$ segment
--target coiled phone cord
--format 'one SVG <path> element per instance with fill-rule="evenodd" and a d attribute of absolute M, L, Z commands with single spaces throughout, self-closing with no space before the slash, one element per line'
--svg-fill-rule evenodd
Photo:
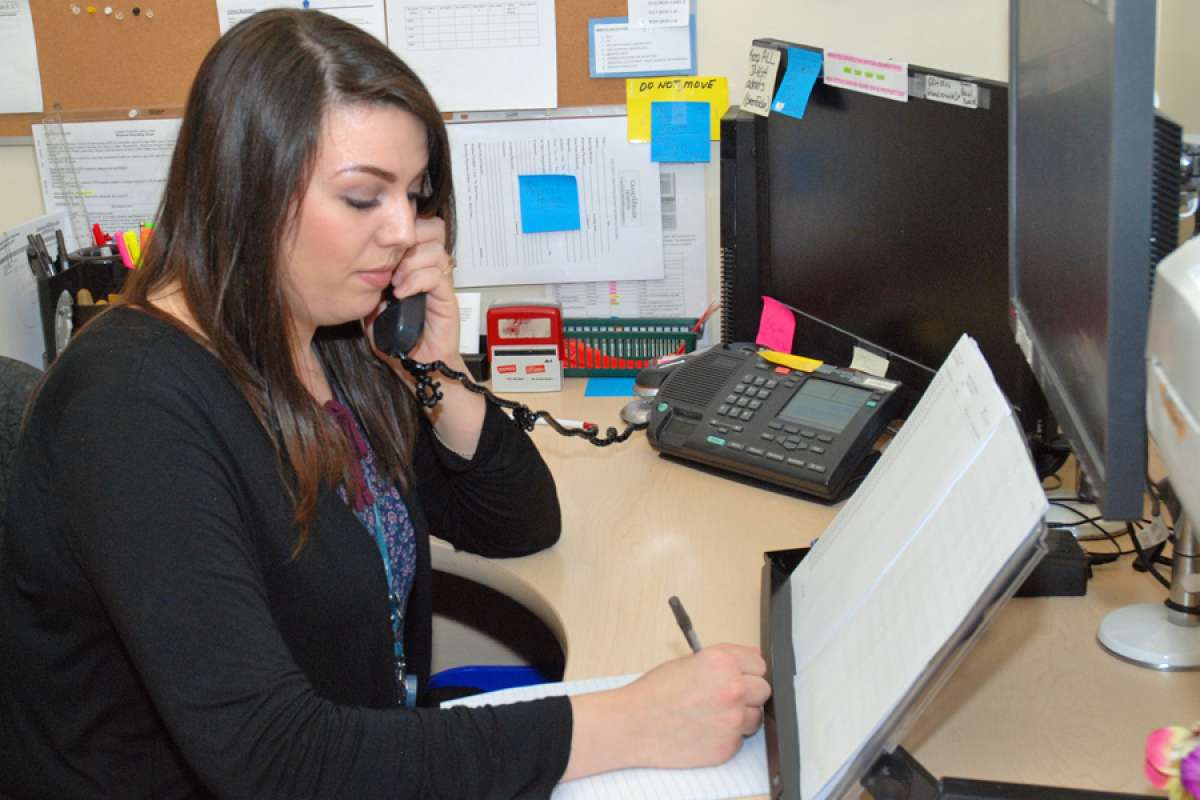
<path fill-rule="evenodd" d="M 629 424 L 620 432 L 609 426 L 602 437 L 597 427 L 569 428 L 559 423 L 547 410 L 534 411 L 524 404 L 499 397 L 486 388 L 476 383 L 465 373 L 453 370 L 440 360 L 429 363 L 420 363 L 400 354 L 400 363 L 413 377 L 416 383 L 416 398 L 424 408 L 433 408 L 443 397 L 439 381 L 432 377 L 433 373 L 438 373 L 461 384 L 471 392 L 482 395 L 490 402 L 511 412 L 513 420 L 519 427 L 528 432 L 533 430 L 539 417 L 543 420 L 560 435 L 580 437 L 599 448 L 626 441 L 634 432 L 644 426 Z"/>

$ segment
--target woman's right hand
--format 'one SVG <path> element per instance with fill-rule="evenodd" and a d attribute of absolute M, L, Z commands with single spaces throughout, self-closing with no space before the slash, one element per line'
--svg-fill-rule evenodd
<path fill-rule="evenodd" d="M 762 707 L 772 693 L 765 679 L 766 665 L 757 648 L 720 643 L 692 655 L 661 664 L 629 685 L 613 691 L 572 697 L 574 724 L 571 753 L 564 780 L 613 769 L 635 767 L 686 768 L 716 765 L 730 759 L 740 748 L 743 738 L 755 732 L 762 721 Z"/>

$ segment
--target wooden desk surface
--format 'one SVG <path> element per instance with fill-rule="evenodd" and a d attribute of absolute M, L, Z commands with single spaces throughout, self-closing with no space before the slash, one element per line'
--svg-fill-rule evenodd
<path fill-rule="evenodd" d="M 639 432 L 625 443 L 599 449 L 539 425 L 533 436 L 556 476 L 564 518 L 563 539 L 551 550 L 521 559 L 495 561 L 455 552 L 445 543 L 434 542 L 434 568 L 484 583 L 518 600 L 548 623 L 565 647 L 567 680 L 642 671 L 688 650 L 665 601 L 674 593 L 682 599 L 703 642 L 759 643 L 760 574 L 763 551 L 802 546 L 821 533 L 838 509 L 746 485 L 660 458 Z M 1166 593 L 1151 577 L 1133 571 L 1128 557 L 1098 568 L 1084 598 L 1012 599 L 902 741 L 933 774 L 1153 794 L 1142 773 L 1144 739 L 1149 730 L 1168 724 L 1189 724 L 1200 717 L 1200 672 L 1166 674 L 1129 665 L 1103 652 L 1095 640 L 1098 623 L 1108 610 L 1133 602 L 1162 602 Z M 583 380 L 570 380 L 562 393 L 521 395 L 527 405 L 566 417 L 622 427 L 617 414 L 625 398 L 583 398 Z"/>

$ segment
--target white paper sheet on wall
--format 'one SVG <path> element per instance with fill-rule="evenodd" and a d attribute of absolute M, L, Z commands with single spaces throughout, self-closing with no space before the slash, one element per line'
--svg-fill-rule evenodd
<path fill-rule="evenodd" d="M 449 128 L 458 221 L 456 284 L 463 287 L 608 280 L 663 279 L 664 273 L 659 165 L 648 160 L 646 145 L 629 144 L 626 137 L 626 118 L 622 116 L 451 124 Z M 581 229 L 524 235 L 521 230 L 518 176 L 529 174 L 568 174 L 577 177 Z"/>
<path fill-rule="evenodd" d="M 61 128 L 79 186 L 72 188 L 70 177 L 56 166 L 63 162 L 49 151 L 46 125 L 34 124 L 32 130 L 44 201 L 48 210 L 68 212 L 68 192 L 78 191 L 85 205 L 89 223 L 97 223 L 106 231 L 132 229 L 140 222 L 154 219 L 164 190 L 170 161 L 180 125 L 180 119 L 66 123 Z"/>
<path fill-rule="evenodd" d="M 219 29 L 222 34 L 242 20 L 258 12 L 271 8 L 286 8 L 319 10 L 362 28 L 382 42 L 387 43 L 384 0 L 289 0 L 217 0 Z"/>
<path fill-rule="evenodd" d="M 584 800 L 619 797 L 629 800 L 720 800 L 767 794 L 769 790 L 764 733 L 761 728 L 753 735 L 745 739 L 739 752 L 729 761 L 716 767 L 689 769 L 629 769 L 610 772 L 561 784 L 551 793 L 552 800 Z M 477 707 L 484 705 L 501 705 L 553 696 L 574 695 L 617 688 L 636 680 L 637 674 L 604 678 L 528 686 L 476 695 L 443 703 L 444 707 L 456 706 Z"/>
<path fill-rule="evenodd" d="M 554 0 L 389 0 L 387 7 L 389 46 L 417 72 L 429 89 L 440 108 L 445 111 L 550 108 L 557 107 L 557 41 Z"/>
<path fill-rule="evenodd" d="M 0 61 L 0 113 L 41 113 L 43 109 L 39 67 L 29 0 L 0 0 L 0 51 L 5 55 Z"/>
<path fill-rule="evenodd" d="M 696 318 L 704 311 L 708 303 L 706 264 L 707 230 L 705 214 L 705 164 L 660 164 L 662 204 L 664 278 L 659 280 L 625 281 L 614 280 L 574 284 L 555 284 L 547 287 L 546 295 L 561 305 L 564 317 L 653 317 Z"/>

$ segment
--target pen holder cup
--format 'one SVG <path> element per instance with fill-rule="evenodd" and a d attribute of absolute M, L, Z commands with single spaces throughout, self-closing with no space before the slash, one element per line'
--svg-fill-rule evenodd
<path fill-rule="evenodd" d="M 108 307 L 107 302 L 110 295 L 120 293 L 129 271 L 112 248 L 93 248 L 80 249 L 69 254 L 66 269 L 50 277 L 36 280 L 40 319 L 42 328 L 45 367 L 50 365 L 75 331 Z M 94 303 L 80 305 L 78 301 L 81 288 L 91 293 Z"/>

